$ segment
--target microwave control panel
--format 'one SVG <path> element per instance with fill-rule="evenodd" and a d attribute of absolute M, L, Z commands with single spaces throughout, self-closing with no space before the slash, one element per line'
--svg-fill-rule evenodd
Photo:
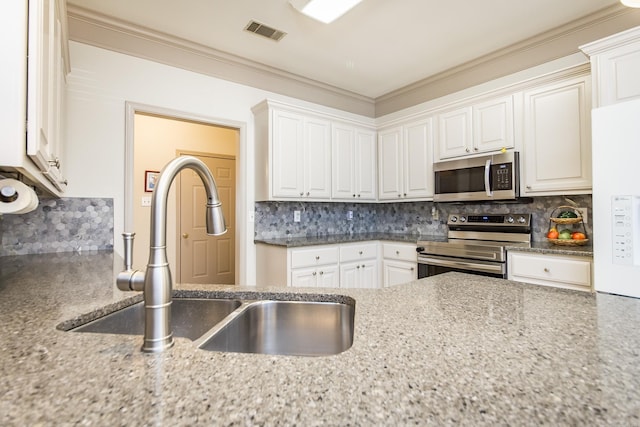
<path fill-rule="evenodd" d="M 512 163 L 502 163 L 500 164 L 495 164 L 491 166 L 492 184 L 492 190 L 511 190 L 513 184 L 512 175 Z"/>

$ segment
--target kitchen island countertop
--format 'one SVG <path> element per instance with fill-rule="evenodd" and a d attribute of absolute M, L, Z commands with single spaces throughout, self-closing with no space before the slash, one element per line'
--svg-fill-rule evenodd
<path fill-rule="evenodd" d="M 270 289 L 205 285 L 179 285 L 180 289 L 259 292 L 263 297 L 275 292 L 308 296 L 308 292 L 348 295 L 356 300 L 355 337 L 352 348 L 340 354 L 326 357 L 297 357 L 209 352 L 195 349 L 190 340 L 178 338 L 173 349 L 154 355 L 140 353 L 141 337 L 59 331 L 55 327 L 62 322 L 132 296 L 115 288 L 114 279 L 121 261 L 109 253 L 59 254 L 0 257 L 0 329 L 2 336 L 0 358 L 0 425 L 305 425 L 639 425 L 640 412 L 640 300 L 603 294 L 589 294 L 457 273 L 444 274 L 385 289 Z"/>

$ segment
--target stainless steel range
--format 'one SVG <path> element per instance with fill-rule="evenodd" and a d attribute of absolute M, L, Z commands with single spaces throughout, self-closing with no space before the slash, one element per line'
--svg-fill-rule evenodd
<path fill-rule="evenodd" d="M 507 267 L 505 246 L 516 246 L 529 247 L 531 243 L 531 214 L 474 214 L 470 215 L 462 214 L 450 214 L 447 220 L 448 230 L 447 238 L 440 241 L 418 241 L 418 279 L 450 271 L 458 271 L 495 277 L 507 278 Z"/>

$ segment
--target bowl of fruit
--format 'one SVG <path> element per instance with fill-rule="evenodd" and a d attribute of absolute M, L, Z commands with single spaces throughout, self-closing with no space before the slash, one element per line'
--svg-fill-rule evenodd
<path fill-rule="evenodd" d="M 556 245 L 574 246 L 578 246 L 587 244 L 589 240 L 584 225 L 583 219 L 578 210 L 570 206 L 560 206 L 551 213 L 550 219 L 549 230 L 546 236 L 549 242 Z"/>

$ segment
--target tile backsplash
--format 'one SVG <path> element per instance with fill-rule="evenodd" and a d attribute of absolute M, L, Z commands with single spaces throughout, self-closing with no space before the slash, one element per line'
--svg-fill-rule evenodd
<path fill-rule="evenodd" d="M 257 202 L 255 208 L 255 238 L 262 239 L 359 233 L 370 232 L 381 232 L 443 236 L 447 233 L 446 218 L 451 213 L 460 212 L 463 206 L 466 213 L 532 213 L 533 240 L 538 241 L 545 240 L 549 225 L 549 216 L 556 207 L 571 204 L 562 196 L 534 197 L 530 203 L 468 203 L 464 204 L 421 202 L 387 203 L 346 203 L 282 202 Z M 591 195 L 572 196 L 569 198 L 580 207 L 588 207 L 588 219 L 585 227 L 588 235 L 592 236 L 592 199 Z M 294 211 L 300 211 L 301 222 L 294 222 Z M 431 211 L 435 205 L 438 219 L 434 219 Z M 353 219 L 347 220 L 348 211 L 352 211 Z"/>
<path fill-rule="evenodd" d="M 424 202 L 386 203 L 365 203 L 257 202 L 255 206 L 255 237 L 261 239 L 380 232 L 445 236 L 447 229 L 445 222 L 448 214 L 460 211 L 463 205 L 456 204 Z M 41 199 L 36 211 L 21 215 L 0 215 L 0 256 L 58 252 L 73 252 L 92 250 L 113 250 L 114 228 L 113 199 L 97 198 L 62 198 L 58 199 Z M 539 241 L 544 240 L 549 227 L 549 216 L 556 207 L 570 204 L 561 196 L 533 198 L 531 203 L 468 203 L 464 205 L 466 213 L 506 213 L 529 212 L 533 214 L 533 240 Z M 590 209 L 586 230 L 591 239 L 592 233 L 592 195 L 569 196 L 578 206 Z M 300 210 L 301 222 L 294 222 L 294 213 Z M 434 206 L 439 217 L 435 220 L 431 214 Z M 352 211 L 352 220 L 347 219 L 348 211 Z"/>
<path fill-rule="evenodd" d="M 93 250 L 113 250 L 114 218 L 113 200 L 100 198 L 62 198 L 58 199 L 41 199 L 37 210 L 22 215 L 6 214 L 0 216 L 0 256 L 58 252 L 75 252 Z"/>

